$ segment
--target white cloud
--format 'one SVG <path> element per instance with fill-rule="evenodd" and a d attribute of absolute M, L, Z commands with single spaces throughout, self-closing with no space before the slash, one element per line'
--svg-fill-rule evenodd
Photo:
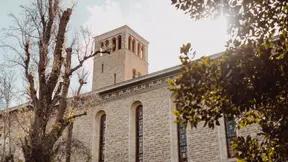
<path fill-rule="evenodd" d="M 109 0 L 105 0 L 105 4 L 99 6 L 95 5 L 96 6 L 88 6 L 87 9 L 89 11 L 90 15 L 89 19 L 87 21 L 84 25 L 88 27 L 93 30 L 94 34 L 98 35 L 99 34 L 103 33 L 118 27 L 122 25 L 124 20 L 121 9 L 120 8 L 118 3 Z"/>
<path fill-rule="evenodd" d="M 206 20 L 195 22 L 190 19 L 189 15 L 185 15 L 184 12 L 176 10 L 176 8 L 170 4 L 170 1 L 166 0 L 138 0 L 137 2 L 130 0 L 123 0 L 121 5 L 117 0 L 106 0 L 104 4 L 91 6 L 87 7 L 90 14 L 90 17 L 84 25 L 87 26 L 94 31 L 95 36 L 126 24 L 150 42 L 149 49 L 149 72 L 153 72 L 179 64 L 180 62 L 178 58 L 181 44 L 191 42 L 193 49 L 197 51 L 197 57 L 213 54 L 224 50 L 225 38 L 225 24 L 224 20 L 216 20 L 218 21 Z M 87 66 L 92 70 L 92 61 L 90 61 Z M 91 73 L 90 79 L 92 79 L 92 71 Z"/>

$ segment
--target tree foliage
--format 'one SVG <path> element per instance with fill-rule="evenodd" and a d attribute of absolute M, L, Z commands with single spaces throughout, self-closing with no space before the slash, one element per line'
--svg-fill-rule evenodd
<path fill-rule="evenodd" d="M 194 52 L 191 57 L 192 49 L 190 44 L 184 45 L 181 49 L 182 56 L 180 58 L 182 65 L 181 72 L 175 80 L 169 82 L 173 87 L 170 89 L 175 92 L 177 97 L 175 102 L 181 107 L 176 114 L 181 118 L 184 123 L 191 123 L 191 127 L 197 127 L 201 121 L 211 129 L 220 124 L 219 119 L 224 116 L 237 118 L 237 129 L 257 124 L 260 129 L 256 137 L 252 136 L 240 136 L 235 139 L 232 146 L 235 150 L 235 156 L 241 161 L 288 161 L 288 52 L 288 2 L 285 0 L 269 0 L 265 1 L 261 0 L 250 1 L 228 0 L 218 1 L 212 0 L 203 1 L 193 0 L 172 0 L 172 5 L 190 15 L 192 19 L 197 20 L 207 18 L 216 18 L 223 15 L 228 21 L 228 26 L 227 33 L 231 36 L 227 43 L 227 49 L 222 55 L 215 59 L 207 57 L 203 57 L 198 60 L 193 60 Z"/>

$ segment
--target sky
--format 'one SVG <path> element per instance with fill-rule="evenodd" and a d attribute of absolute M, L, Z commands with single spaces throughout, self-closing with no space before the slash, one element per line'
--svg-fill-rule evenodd
<path fill-rule="evenodd" d="M 92 32 L 94 37 L 95 36 L 121 26 L 126 25 L 130 26 L 136 32 L 150 42 L 148 51 L 149 59 L 149 73 L 154 72 L 180 64 L 180 62 L 178 58 L 180 53 L 180 46 L 189 42 L 191 43 L 192 47 L 196 52 L 196 57 L 206 56 L 220 52 L 225 50 L 226 30 L 225 20 L 220 18 L 216 20 L 211 20 L 209 19 L 196 22 L 183 12 L 171 5 L 171 0 L 79 0 L 70 21 L 69 29 L 76 31 L 82 26 L 88 27 Z M 0 18 L 2 23 L 0 23 L 0 29 L 7 27 L 12 24 L 12 19 L 7 15 L 10 13 L 18 14 L 20 11 L 19 5 L 28 4 L 29 0 L 0 0 Z M 91 90 L 92 74 L 92 59 L 85 66 L 85 68 L 91 71 L 87 85 L 84 91 L 88 91 Z M 65 0 L 63 4 L 68 5 L 76 0 Z"/>

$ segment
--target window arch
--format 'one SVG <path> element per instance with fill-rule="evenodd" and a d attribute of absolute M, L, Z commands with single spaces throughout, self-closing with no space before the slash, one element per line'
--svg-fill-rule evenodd
<path fill-rule="evenodd" d="M 109 45 L 109 40 L 106 40 L 105 42 L 105 46 L 108 47 Z"/>
<path fill-rule="evenodd" d="M 142 102 L 138 100 L 132 103 L 130 108 L 129 115 L 130 128 L 129 131 L 129 139 L 132 139 L 128 141 L 129 145 L 129 161 L 133 161 L 140 162 L 141 160 L 143 162 L 143 156 L 144 146 L 143 139 L 144 141 L 143 128 L 144 125 L 143 120 L 143 106 Z"/>
<path fill-rule="evenodd" d="M 136 108 L 136 162 L 143 162 L 143 107 L 144 106 L 140 105 Z"/>
<path fill-rule="evenodd" d="M 105 132 L 106 128 L 106 114 L 102 114 L 100 120 L 100 130 L 99 134 L 100 132 L 99 147 L 99 160 L 97 161 L 101 162 L 104 162 L 105 160 L 105 134 L 106 130 Z"/>
<path fill-rule="evenodd" d="M 183 123 L 178 123 L 177 126 L 177 132 L 178 148 L 178 154 L 179 162 L 188 162 L 187 151 L 187 137 L 185 127 Z M 176 105 L 176 109 L 178 109 L 178 105 Z"/>
<path fill-rule="evenodd" d="M 120 34 L 118 37 L 118 49 L 121 49 L 122 47 L 122 36 Z"/>
<path fill-rule="evenodd" d="M 93 158 L 93 161 L 102 162 L 103 162 L 105 158 L 106 140 L 107 139 L 105 135 L 106 134 L 107 126 L 107 115 L 105 111 L 103 110 L 101 110 L 97 112 L 95 116 L 95 120 L 93 123 L 93 144 L 92 151 L 95 156 L 91 157 Z"/>
<path fill-rule="evenodd" d="M 224 117 L 225 124 L 226 140 L 227 152 L 228 158 L 232 158 L 234 157 L 233 154 L 234 150 L 231 149 L 232 138 L 233 139 L 237 137 L 236 127 L 236 123 L 234 118 L 232 117 Z"/>
<path fill-rule="evenodd" d="M 132 71 L 132 77 L 133 79 L 136 78 L 137 72 L 134 68 Z"/>
<path fill-rule="evenodd" d="M 140 58 L 141 50 L 141 45 L 142 44 L 138 43 L 137 48 L 137 54 Z"/>
<path fill-rule="evenodd" d="M 112 51 L 116 51 L 116 38 L 114 36 L 112 39 Z"/>
<path fill-rule="evenodd" d="M 131 36 L 129 36 L 128 41 L 128 50 L 131 50 Z"/>
<path fill-rule="evenodd" d="M 135 54 L 135 47 L 136 43 L 134 38 L 132 41 L 132 50 Z"/>
<path fill-rule="evenodd" d="M 101 41 L 101 47 L 103 50 L 104 45 L 103 41 L 102 43 Z"/>
<path fill-rule="evenodd" d="M 184 128 L 184 125 L 181 123 L 174 124 L 176 123 L 174 122 L 178 119 L 177 118 L 172 111 L 179 110 L 180 107 L 175 103 L 176 95 L 176 93 L 172 93 L 170 97 L 170 108 L 171 112 L 170 117 L 170 123 L 171 127 L 170 131 L 171 135 L 171 143 L 172 141 L 171 148 L 171 155 L 172 161 L 183 162 L 188 162 L 188 139 L 186 131 Z"/>
<path fill-rule="evenodd" d="M 144 46 L 141 47 L 140 58 L 142 58 L 144 57 Z"/>

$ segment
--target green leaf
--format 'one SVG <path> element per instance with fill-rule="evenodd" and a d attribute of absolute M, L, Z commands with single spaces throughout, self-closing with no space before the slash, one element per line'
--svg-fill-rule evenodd
<path fill-rule="evenodd" d="M 168 83 L 172 86 L 175 86 L 175 84 L 173 80 L 172 79 L 168 79 Z"/>
<path fill-rule="evenodd" d="M 173 110 L 173 114 L 178 117 L 180 116 L 180 115 L 179 111 L 175 110 Z"/>
<path fill-rule="evenodd" d="M 210 58 L 208 57 L 204 57 L 203 62 L 205 65 L 209 65 L 210 63 Z"/>

